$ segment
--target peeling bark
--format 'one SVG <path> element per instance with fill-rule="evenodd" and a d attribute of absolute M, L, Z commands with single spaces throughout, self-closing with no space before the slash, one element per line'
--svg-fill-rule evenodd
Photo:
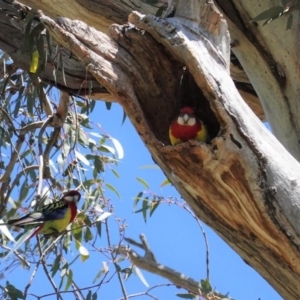
<path fill-rule="evenodd" d="M 276 20 L 267 26 L 262 26 L 255 23 L 249 23 L 252 19 L 262 12 L 274 6 L 274 2 L 262 0 L 257 1 L 221 0 L 216 0 L 216 2 L 223 11 L 229 27 L 232 41 L 236 46 L 231 49 L 239 60 L 253 85 L 260 99 L 268 121 L 272 127 L 274 134 L 288 150 L 291 154 L 299 160 L 300 156 L 299 131 L 300 127 L 299 116 L 300 108 L 297 96 L 299 92 L 298 76 L 300 68 L 298 57 L 299 45 L 300 38 L 298 33 L 299 29 L 299 11 L 293 13 L 295 15 L 291 30 L 286 30 L 286 24 L 287 20 L 286 16 Z"/>
<path fill-rule="evenodd" d="M 107 9 L 96 14 L 100 18 L 96 22 L 93 14 L 89 19 L 86 5 L 83 12 L 69 10 L 56 21 L 40 13 L 40 20 L 47 28 L 57 43 L 75 55 L 80 71 L 86 69 L 100 85 L 121 104 L 155 160 L 197 215 L 212 228 L 253 267 L 286 299 L 298 299 L 300 294 L 299 282 L 300 278 L 300 232 L 299 219 L 300 211 L 299 164 L 263 125 L 243 100 L 229 74 L 230 60 L 230 42 L 236 41 L 233 51 L 240 61 L 263 104 L 267 116 L 279 138 L 296 158 L 300 157 L 297 137 L 299 125 L 291 127 L 297 121 L 296 82 L 290 82 L 289 68 L 283 68 L 287 80 L 282 80 L 274 68 L 277 62 L 282 62 L 282 56 L 274 55 L 275 47 L 258 26 L 248 24 L 249 20 L 260 12 L 257 4 L 251 8 L 243 1 L 217 1 L 227 16 L 226 22 L 211 1 L 178 1 L 174 18 L 163 19 L 141 13 L 149 7 L 139 7 L 139 12 L 132 12 L 132 6 L 117 7 L 111 2 L 98 1 L 93 8 L 96 13 L 101 5 Z M 211 141 L 207 144 L 192 141 L 172 147 L 168 138 L 168 128 L 171 120 L 178 110 L 180 98 L 183 92 L 207 125 Z M 47 15 L 56 17 L 69 1 L 61 2 L 52 10 L 51 0 L 38 4 L 34 1 L 22 1 L 35 8 L 42 8 Z M 185 65 L 190 76 L 184 91 L 178 88 Z M 96 28 L 92 28 L 79 21 L 72 21 L 66 17 L 79 19 Z M 298 72 L 296 62 L 291 70 Z M 247 82 L 247 77 L 243 76 L 240 82 Z M 227 29 L 228 23 L 231 34 L 231 41 Z M 75 8 L 84 3 L 76 2 Z M 248 92 L 255 100 L 255 93 Z M 123 21 L 128 17 L 129 23 Z"/>

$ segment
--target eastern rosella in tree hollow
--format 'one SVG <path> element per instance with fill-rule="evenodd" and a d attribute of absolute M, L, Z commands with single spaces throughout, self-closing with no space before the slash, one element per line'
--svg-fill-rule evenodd
<path fill-rule="evenodd" d="M 30 237 L 31 237 L 37 234 L 42 234 L 46 236 L 57 235 L 66 229 L 67 226 L 73 221 L 77 214 L 77 204 L 81 197 L 81 194 L 75 190 L 71 190 L 64 194 L 63 196 L 59 201 L 48 204 L 35 211 L 24 216 L 18 219 L 12 219 L 7 222 L 7 225 L 12 225 L 17 226 L 23 228 L 28 225 L 32 225 L 33 227 L 37 227 Z"/>
<path fill-rule="evenodd" d="M 171 143 L 173 146 L 177 144 L 185 142 L 189 140 L 194 140 L 202 142 L 206 142 L 208 139 L 207 129 L 201 120 L 196 117 L 194 111 L 191 107 L 185 106 L 180 111 L 179 115 L 171 124 L 169 130 L 169 135 Z"/>

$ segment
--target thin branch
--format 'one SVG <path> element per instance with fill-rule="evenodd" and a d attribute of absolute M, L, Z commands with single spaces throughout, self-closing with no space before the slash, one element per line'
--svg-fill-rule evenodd
<path fill-rule="evenodd" d="M 61 191 L 63 191 L 63 188 L 59 181 L 56 180 L 52 174 L 50 167 L 49 160 L 48 147 L 49 149 L 49 153 L 51 149 L 53 145 L 53 144 L 51 141 L 53 136 L 57 131 L 59 134 L 59 130 L 55 129 L 46 147 L 43 158 L 44 158 L 44 166 L 43 175 L 45 180 L 47 180 L 51 190 L 54 186 L 55 187 Z M 54 139 L 57 140 L 57 138 Z M 51 145 L 50 146 L 50 147 L 47 146 Z"/>
<path fill-rule="evenodd" d="M 53 114 L 53 109 L 50 101 L 46 91 L 43 87 L 42 89 L 43 91 L 41 99 L 42 105 L 42 107 L 45 112 L 47 116 L 52 116 Z M 40 85 L 40 87 L 42 87 L 41 84 L 42 80 L 39 78 L 38 77 L 38 81 Z"/>
<path fill-rule="evenodd" d="M 50 168 L 46 166 L 45 165 L 44 170 L 45 179 L 49 179 L 51 183 L 52 187 L 57 187 L 58 190 L 63 191 L 63 188 L 59 181 L 56 180 L 52 175 L 50 171 Z"/>
<path fill-rule="evenodd" d="M 48 142 L 43 155 L 44 168 L 43 173 L 45 177 L 51 179 L 52 184 L 55 184 L 61 190 L 63 189 L 61 185 L 52 177 L 49 165 L 49 159 L 51 150 L 55 143 L 56 143 L 59 136 L 60 130 L 64 123 L 68 112 L 68 109 L 70 101 L 70 97 L 67 93 L 63 92 L 61 92 L 60 101 L 57 109 L 57 113 L 53 115 L 53 117 L 51 121 L 51 125 L 55 127 L 55 128 L 49 141 Z"/>
<path fill-rule="evenodd" d="M 140 268 L 148 271 L 152 273 L 160 276 L 166 278 L 176 285 L 182 287 L 196 295 L 200 295 L 205 298 L 206 296 L 201 290 L 201 283 L 197 282 L 191 278 L 168 267 L 154 261 L 155 260 L 150 260 L 146 257 L 141 256 L 131 249 L 127 247 L 122 246 L 116 249 L 117 253 L 124 254 L 129 256 L 133 264 Z"/>
<path fill-rule="evenodd" d="M 40 259 L 37 263 L 37 264 L 30 278 L 29 282 L 26 286 L 24 290 L 24 299 L 26 299 L 28 292 L 29 289 L 32 284 L 33 280 L 36 275 L 37 271 L 39 267 L 39 266 L 44 259 L 45 254 L 50 250 L 61 237 L 62 236 L 59 236 L 45 249 L 43 253 L 42 252 L 40 245 L 40 241 L 38 237 L 37 236 L 38 247 L 39 245 L 39 249 L 40 255 L 41 253 Z M 45 269 L 45 266 L 44 267 Z"/>
<path fill-rule="evenodd" d="M 20 129 L 20 134 L 21 136 L 25 136 L 25 134 L 34 130 L 42 127 L 44 123 L 44 121 L 36 121 L 38 122 L 34 122 L 29 124 L 25 126 Z"/>
<path fill-rule="evenodd" d="M 7 192 L 4 201 L 4 203 L 8 203 L 7 202 L 13 189 L 17 184 L 22 176 L 23 175 L 27 176 L 26 175 L 26 172 L 32 170 L 37 169 L 40 167 L 37 165 L 31 165 L 33 166 L 28 166 L 23 169 L 17 174 L 14 180 L 10 186 L 10 187 Z"/>
<path fill-rule="evenodd" d="M 147 291 L 134 294 L 128 295 L 128 298 L 131 298 L 138 297 L 146 295 L 151 298 L 156 299 L 158 299 L 148 293 L 152 290 L 160 287 L 165 287 L 174 286 L 176 285 L 168 283 L 166 284 L 158 284 L 149 288 Z M 124 298 L 119 298 L 121 299 L 117 299 L 120 300 L 124 300 Z"/>
<path fill-rule="evenodd" d="M 99 284 L 97 284 L 83 288 L 80 289 L 80 291 L 86 290 L 90 290 L 97 287 L 99 288 L 102 284 L 109 283 L 112 278 L 113 278 L 114 274 L 106 281 L 104 281 L 107 276 L 108 273 L 105 273 L 103 278 Z M 32 295 L 40 299 L 56 295 L 58 293 L 51 293 L 47 294 L 40 296 Z M 72 291 L 60 291 L 60 294 L 69 294 L 79 290 L 74 290 Z M 0 287 L 1 289 L 1 285 Z"/>
<path fill-rule="evenodd" d="M 2 67 L 0 64 L 0 77 L 2 78 L 5 74 L 9 74 L 10 75 L 16 72 L 19 67 L 17 64 L 13 63 L 9 64 L 3 63 Z"/>
<path fill-rule="evenodd" d="M 71 283 L 73 290 L 74 293 L 76 298 L 78 299 L 76 300 L 84 300 L 85 298 L 81 290 L 77 285 L 73 279 L 72 278 L 72 283 Z"/>
<path fill-rule="evenodd" d="M 26 266 L 29 270 L 30 266 L 30 264 L 16 251 L 12 252 L 17 256 L 20 261 L 22 261 L 23 264 L 26 265 Z M 10 248 L 2 244 L 0 244 L 1 247 L 6 250 L 11 250 Z"/>
<path fill-rule="evenodd" d="M 205 231 L 204 230 L 204 229 L 199 219 L 196 217 L 197 218 L 197 222 L 199 226 L 201 229 L 204 239 L 206 247 L 206 262 L 207 274 L 207 278 L 206 278 L 209 282 L 210 280 L 210 263 L 209 248 L 208 239 Z"/>
<path fill-rule="evenodd" d="M 3 109 L 0 105 L 0 110 L 1 110 L 5 118 L 7 119 L 8 123 L 10 123 L 16 136 L 19 137 L 17 133 L 13 122 L 11 118 L 5 109 Z"/>
<path fill-rule="evenodd" d="M 16 143 L 16 145 L 14 148 L 14 150 L 9 163 L 6 168 L 6 170 L 2 177 L 0 178 L 0 182 L 5 182 L 9 180 L 10 176 L 16 161 L 19 155 L 19 152 L 24 141 L 24 136 L 22 136 L 20 135 Z"/>
<path fill-rule="evenodd" d="M 84 300 L 85 298 L 82 292 L 82 291 L 77 285 L 73 279 L 72 279 L 71 283 L 73 290 L 72 292 L 74 292 L 76 299 L 77 300 Z M 67 263 L 67 261 L 62 255 L 61 260 L 63 264 Z"/>
<path fill-rule="evenodd" d="M 145 256 L 144 256 L 147 260 L 151 260 L 155 262 L 157 262 L 156 258 L 155 258 L 154 254 L 150 248 L 149 244 L 148 243 L 144 234 L 140 234 L 140 239 L 142 243 L 139 243 L 134 240 L 130 238 L 124 238 L 127 242 L 144 250 L 145 252 Z"/>
<path fill-rule="evenodd" d="M 0 206 L 0 214 L 1 216 L 6 207 L 7 202 L 4 201 L 5 197 L 5 193 L 9 185 L 9 181 L 11 174 L 16 162 L 19 157 L 19 152 L 23 143 L 25 139 L 24 136 L 20 135 L 18 139 L 9 163 L 6 168 L 6 170 L 2 177 L 0 178 L 0 182 L 2 182 L 1 188 L 0 191 L 0 200 L 1 198 Z"/>
<path fill-rule="evenodd" d="M 201 231 L 204 238 L 205 243 L 206 247 L 206 260 L 207 276 L 206 280 L 210 281 L 210 271 L 209 264 L 210 266 L 209 248 L 208 239 L 203 227 L 199 219 L 193 212 L 187 204 L 186 204 L 182 206 L 196 221 L 198 225 L 199 226 Z M 175 203 L 176 205 L 176 202 Z"/>
<path fill-rule="evenodd" d="M 59 189 L 62 190 L 62 188 L 60 184 L 52 177 L 49 165 L 49 159 L 51 150 L 54 145 L 57 141 L 59 136 L 60 130 L 60 128 L 55 128 L 53 132 L 52 133 L 51 137 L 46 146 L 45 150 L 43 154 L 44 164 L 44 169 L 43 173 L 45 178 L 50 178 L 53 184 L 55 181 L 55 185 L 59 186 Z"/>
<path fill-rule="evenodd" d="M 49 160 L 50 152 L 52 148 L 57 141 L 59 135 L 60 129 L 61 128 L 55 128 L 52 134 L 50 139 L 47 144 L 44 152 L 44 161 Z"/>
<path fill-rule="evenodd" d="M 37 201 L 40 200 L 41 196 L 43 180 L 44 161 L 43 156 L 42 140 L 43 134 L 46 129 L 48 126 L 52 121 L 52 117 L 48 117 L 41 128 L 38 136 L 38 140 L 39 158 L 40 163 L 39 168 L 39 181 L 38 188 L 36 196 Z"/>
<path fill-rule="evenodd" d="M 20 162 L 21 160 L 19 156 L 19 152 L 25 139 L 25 133 L 24 131 L 24 135 L 21 133 L 16 143 L 16 146 L 14 147 L 14 151 L 12 155 L 9 163 L 6 168 L 6 170 L 2 177 L 0 178 L 0 182 L 2 182 L 1 188 L 0 191 L 0 199 L 4 199 L 1 202 L 0 215 L 2 214 L 6 207 L 7 202 L 12 189 L 12 188 L 8 189 L 8 186 L 9 188 L 9 180 L 13 169 L 18 158 Z M 14 181 L 14 185 L 15 185 L 17 181 L 15 179 Z M 7 193 L 6 197 L 5 194 L 7 190 L 8 190 L 8 195 Z M 21 171 L 24 172 L 24 169 Z"/>
<path fill-rule="evenodd" d="M 43 255 L 44 257 L 48 251 L 55 246 L 55 243 L 56 245 L 61 238 L 62 240 L 63 234 L 60 234 L 58 237 L 57 236 L 53 242 L 51 242 L 51 244 L 44 250 Z"/>
<path fill-rule="evenodd" d="M 119 270 L 118 272 L 117 264 L 115 262 L 115 256 L 112 251 L 111 253 L 111 257 L 117 272 L 117 275 L 119 280 L 123 295 L 125 300 L 128 300 L 127 293 L 125 289 L 125 287 L 121 276 Z M 112 246 L 111 245 L 110 236 L 107 219 L 106 218 L 105 225 L 107 237 L 108 245 L 111 249 Z"/>
<path fill-rule="evenodd" d="M 40 259 L 41 262 L 45 273 L 55 292 L 57 296 L 57 299 L 59 299 L 63 300 L 62 295 L 61 297 L 60 293 L 47 269 L 46 264 L 45 257 L 44 259 L 46 252 L 50 249 L 49 247 L 43 252 L 41 248 L 40 239 L 37 235 L 37 242 L 39 251 L 41 256 Z M 53 246 L 53 243 L 51 243 L 51 246 Z"/>
<path fill-rule="evenodd" d="M 36 274 L 38 269 L 41 262 L 41 261 L 40 259 L 37 263 L 35 268 L 31 276 L 29 281 L 24 290 L 24 300 L 26 300 L 29 288 L 31 287 L 33 280 Z"/>

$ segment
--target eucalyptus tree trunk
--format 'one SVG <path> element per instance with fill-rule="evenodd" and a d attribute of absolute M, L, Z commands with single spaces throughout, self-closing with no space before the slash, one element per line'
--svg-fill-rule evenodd
<path fill-rule="evenodd" d="M 72 1 L 46 1 L 23 0 L 22 4 L 27 5 L 38 12 L 39 21 L 45 25 L 55 42 L 74 56 L 64 56 L 67 87 L 62 76 L 56 79 L 58 88 L 77 94 L 89 70 L 89 80 L 92 84 L 91 97 L 120 103 L 155 160 L 200 219 L 210 226 L 246 261 L 254 268 L 286 299 L 300 299 L 300 224 L 300 181 L 299 112 L 298 92 L 299 88 L 298 37 L 298 18 L 294 18 L 291 29 L 286 31 L 285 16 L 264 27 L 259 24 L 249 22 L 262 11 L 274 6 L 273 1 L 223 0 L 214 1 L 186 0 L 169 1 L 169 15 L 164 18 L 154 17 L 162 1 L 151 6 L 144 1 Z M 206 124 L 211 139 L 208 144 L 191 141 L 171 147 L 168 137 L 169 124 L 178 111 L 182 96 L 194 105 Z M 16 9 L 24 9 L 23 5 L 14 2 L 10 5 L 5 1 L 0 1 L 2 23 L 0 47 L 10 55 L 18 66 L 28 69 L 29 63 L 28 54 L 21 54 L 24 21 L 18 19 Z M 52 65 L 49 61 L 42 76 L 43 80 L 54 83 Z M 230 76 L 230 43 L 234 54 L 243 68 L 232 65 Z M 255 90 L 250 93 L 237 89 L 240 83 L 252 84 Z M 269 122 L 277 139 L 267 130 L 257 116 Z M 179 88 L 183 72 L 189 79 Z"/>

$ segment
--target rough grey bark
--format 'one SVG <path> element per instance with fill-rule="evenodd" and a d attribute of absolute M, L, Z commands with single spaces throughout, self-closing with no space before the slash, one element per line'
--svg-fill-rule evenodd
<path fill-rule="evenodd" d="M 51 1 L 38 2 L 31 0 L 23 0 L 24 3 L 36 9 L 42 9 L 45 16 L 40 14 L 40 20 L 47 28 L 56 42 L 76 57 L 81 78 L 85 78 L 83 70 L 87 69 L 101 91 L 110 93 L 115 100 L 121 104 L 154 158 L 198 216 L 208 224 L 252 266 L 286 299 L 298 299 L 300 294 L 299 227 L 300 165 L 267 130 L 242 99 L 229 75 L 230 59 L 230 41 L 226 23 L 212 1 L 177 1 L 175 16 L 167 19 L 156 18 L 152 14 L 157 10 L 143 2 L 135 1 L 138 7 L 129 2 L 105 1 L 87 2 L 61 1 L 53 5 Z M 277 136 L 295 157 L 299 158 L 298 129 L 297 81 L 291 82 L 298 70 L 296 59 L 284 62 L 285 51 L 278 51 L 280 39 L 274 38 L 276 30 L 280 31 L 281 41 L 286 33 L 279 27 L 272 29 L 272 23 L 268 28 L 269 38 L 261 27 L 247 22 L 268 5 L 275 5 L 269 1 L 256 1 L 265 3 L 263 7 L 256 5 L 248 6 L 247 1 L 217 1 L 227 15 L 230 32 L 235 45 L 234 50 L 261 99 L 268 119 L 271 123 Z M 172 147 L 168 139 L 168 128 L 173 115 L 177 112 L 180 93 L 178 85 L 185 65 L 190 75 L 188 88 L 191 101 L 207 125 L 211 140 L 209 144 L 200 144 L 192 141 Z M 26 58 L 19 59 L 9 47 L 9 36 L 2 33 L 0 45 L 18 62 L 26 64 Z M 293 58 L 296 48 L 288 41 L 285 46 Z M 278 74 L 278 70 L 285 74 L 284 81 Z M 82 22 L 73 20 L 80 20 L 96 28 L 88 27 Z M 296 34 L 296 27 L 287 34 Z M 67 63 L 74 64 L 72 58 Z M 145 12 L 153 13 L 146 16 Z"/>

